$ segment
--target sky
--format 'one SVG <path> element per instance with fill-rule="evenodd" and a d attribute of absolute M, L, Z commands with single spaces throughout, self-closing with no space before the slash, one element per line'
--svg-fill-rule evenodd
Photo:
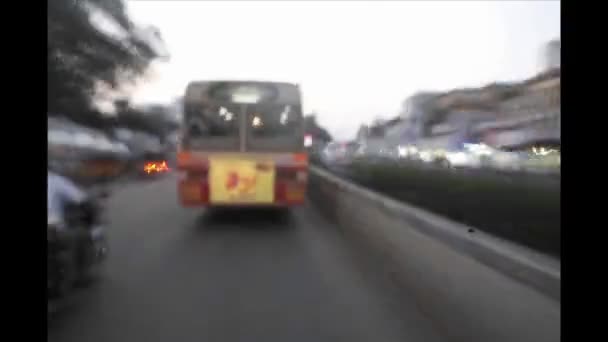
<path fill-rule="evenodd" d="M 188 82 L 195 80 L 234 79 L 276 80 L 297 83 L 302 87 L 304 112 L 317 112 L 318 121 L 338 139 L 352 139 L 360 125 L 379 117 L 389 118 L 397 115 L 404 100 L 418 91 L 440 91 L 460 87 L 474 87 L 497 81 L 508 81 L 528 78 L 541 71 L 540 57 L 543 44 L 560 36 L 560 1 L 335 1 L 222 1 L 137 1 L 126 1 L 131 18 L 138 24 L 150 24 L 159 28 L 171 55 L 170 61 L 154 63 L 149 77 L 137 87 L 132 96 L 133 103 L 167 103 L 183 93 Z"/>

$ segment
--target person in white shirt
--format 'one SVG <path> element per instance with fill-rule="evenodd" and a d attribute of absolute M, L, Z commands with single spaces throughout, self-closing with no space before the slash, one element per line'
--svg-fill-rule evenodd
<path fill-rule="evenodd" d="M 87 280 L 82 277 L 83 256 L 84 251 L 82 250 L 83 242 L 88 237 L 88 233 L 80 227 L 70 227 L 66 221 L 66 210 L 69 205 L 78 205 L 85 204 L 88 199 L 87 194 L 68 178 L 52 171 L 54 165 L 50 162 L 47 172 L 47 236 L 49 238 L 49 242 L 62 247 L 56 256 L 63 266 L 64 272 L 63 276 L 67 284 L 81 284 Z"/>
<path fill-rule="evenodd" d="M 60 228 L 64 227 L 65 211 L 68 204 L 79 204 L 85 202 L 87 198 L 86 193 L 80 189 L 77 185 L 67 178 L 58 174 L 48 170 L 47 177 L 47 207 L 48 223 L 56 225 Z"/>

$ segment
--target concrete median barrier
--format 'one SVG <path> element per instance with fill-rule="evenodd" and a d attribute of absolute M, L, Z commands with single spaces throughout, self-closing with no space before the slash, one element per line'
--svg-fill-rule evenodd
<path fill-rule="evenodd" d="M 475 228 L 456 223 L 426 211 L 388 198 L 336 177 L 322 170 L 312 166 L 310 180 L 310 201 L 341 229 L 345 236 L 381 260 L 401 289 L 404 296 L 415 299 L 421 311 L 425 313 L 451 341 L 560 341 L 560 295 L 561 285 L 560 264 L 558 260 L 483 233 Z"/>
<path fill-rule="evenodd" d="M 344 172 L 333 172 L 362 186 L 402 202 L 408 203 L 461 223 L 472 226 L 498 237 L 521 244 L 559 259 L 561 247 L 560 187 L 560 177 L 522 173 L 499 172 L 488 169 L 444 169 L 422 164 L 418 165 L 405 163 L 377 163 L 357 162 Z"/>

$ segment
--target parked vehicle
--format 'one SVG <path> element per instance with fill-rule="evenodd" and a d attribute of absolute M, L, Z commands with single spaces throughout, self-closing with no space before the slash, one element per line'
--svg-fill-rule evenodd
<path fill-rule="evenodd" d="M 109 195 L 105 190 L 92 192 L 89 200 L 82 204 L 69 207 L 66 211 L 65 222 L 56 222 L 51 217 L 47 223 L 47 287 L 49 300 L 61 299 L 69 295 L 80 285 L 87 284 L 94 272 L 94 268 L 104 260 L 108 251 L 103 213 L 103 200 Z M 64 229 L 58 229 L 61 225 Z"/>

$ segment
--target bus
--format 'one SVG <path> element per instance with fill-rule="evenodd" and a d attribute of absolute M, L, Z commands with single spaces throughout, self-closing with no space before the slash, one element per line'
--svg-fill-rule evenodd
<path fill-rule="evenodd" d="M 180 172 L 178 183 L 178 194 L 181 205 L 186 207 L 249 206 L 289 207 L 302 205 L 305 200 L 308 177 L 308 157 L 304 144 L 304 124 L 299 86 L 291 83 L 243 81 L 203 81 L 191 83 L 187 86 L 184 99 L 184 112 L 177 154 L 177 167 Z"/>

